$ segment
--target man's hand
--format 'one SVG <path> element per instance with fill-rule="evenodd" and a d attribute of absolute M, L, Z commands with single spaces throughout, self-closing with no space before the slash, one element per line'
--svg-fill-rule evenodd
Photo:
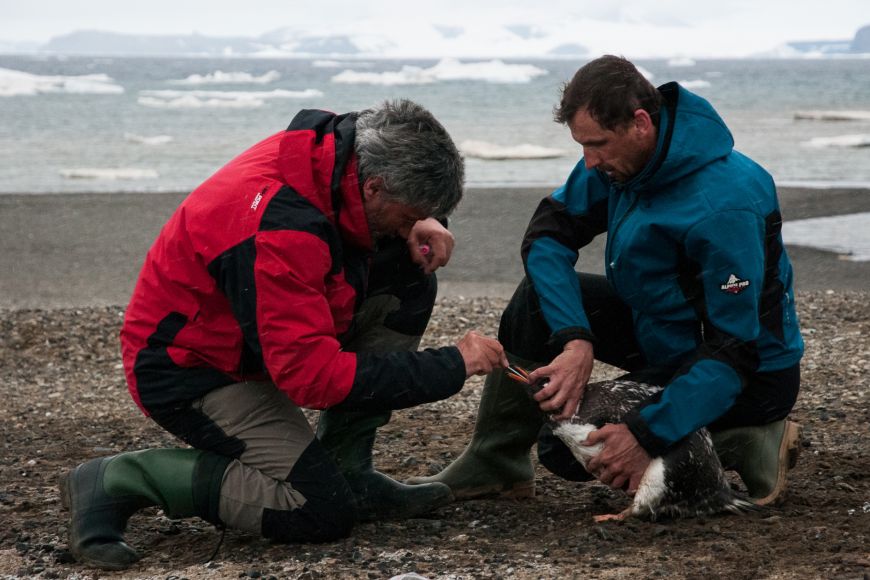
<path fill-rule="evenodd" d="M 451 256 L 455 242 L 453 234 L 434 218 L 428 218 L 416 222 L 410 232 L 407 241 L 412 261 L 420 266 L 426 274 L 430 274 L 439 268 L 447 264 Z M 429 248 L 425 254 L 421 247 Z"/>
<path fill-rule="evenodd" d="M 506 368 L 509 364 L 502 345 L 497 340 L 486 337 L 474 331 L 469 331 L 457 344 L 465 363 L 466 371 L 466 376 L 487 374 L 496 368 Z"/>
<path fill-rule="evenodd" d="M 589 461 L 586 467 L 589 472 L 594 474 L 599 480 L 615 489 L 622 489 L 628 484 L 627 491 L 631 496 L 635 493 L 645 472 L 652 459 L 639 444 L 634 436 L 625 424 L 606 424 L 602 428 L 590 433 L 582 446 L 603 443 L 603 450 Z"/>
<path fill-rule="evenodd" d="M 563 352 L 559 355 L 548 365 L 537 369 L 530 374 L 531 383 L 543 378 L 550 380 L 545 387 L 534 396 L 542 411 L 559 414 L 552 415 L 554 420 L 567 420 L 575 414 L 581 402 L 585 388 L 591 374 L 594 361 L 593 345 L 589 341 L 577 339 L 566 343 Z"/>

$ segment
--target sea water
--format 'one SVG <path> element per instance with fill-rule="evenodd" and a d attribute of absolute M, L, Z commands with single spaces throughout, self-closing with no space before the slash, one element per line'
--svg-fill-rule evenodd
<path fill-rule="evenodd" d="M 572 60 L 349 60 L 0 56 L 0 193 L 36 193 L 189 191 L 235 155 L 264 137 L 286 127 L 295 113 L 302 108 L 322 108 L 338 112 L 363 109 L 385 99 L 410 98 L 426 106 L 443 122 L 465 155 L 469 187 L 554 186 L 562 182 L 582 153 L 565 127 L 551 120 L 561 87 L 583 62 Z M 781 185 L 870 187 L 870 59 L 642 60 L 635 62 L 655 85 L 675 80 L 712 102 L 735 136 L 736 148 L 764 165 Z"/>

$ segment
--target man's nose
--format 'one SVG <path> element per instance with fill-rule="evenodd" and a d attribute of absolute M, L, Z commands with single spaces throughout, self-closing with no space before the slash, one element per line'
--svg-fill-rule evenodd
<path fill-rule="evenodd" d="M 596 154 L 591 152 L 584 152 L 584 157 L 585 165 L 587 169 L 593 169 L 599 165 L 600 165 L 601 161 L 600 157 Z"/>

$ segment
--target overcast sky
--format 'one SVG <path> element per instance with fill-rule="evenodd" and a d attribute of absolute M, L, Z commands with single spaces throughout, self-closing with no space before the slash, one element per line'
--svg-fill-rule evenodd
<path fill-rule="evenodd" d="M 73 30 L 92 29 L 144 34 L 187 34 L 195 32 L 213 36 L 256 36 L 275 29 L 287 27 L 326 34 L 356 30 L 376 34 L 385 30 L 397 31 L 422 22 L 474 31 L 476 27 L 520 24 L 539 28 L 544 35 L 561 28 L 560 38 L 568 26 L 579 30 L 576 42 L 597 49 L 630 53 L 739 56 L 769 50 L 786 42 L 796 40 L 851 39 L 858 28 L 870 23 L 870 0 L 728 0 L 713 2 L 706 0 L 502 0 L 337 0 L 150 0 L 131 2 L 112 0 L 4 0 L 0 22 L 0 43 L 41 42 Z"/>

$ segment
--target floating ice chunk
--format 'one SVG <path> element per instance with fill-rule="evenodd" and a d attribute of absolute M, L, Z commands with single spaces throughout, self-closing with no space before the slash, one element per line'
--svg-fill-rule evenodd
<path fill-rule="evenodd" d="M 281 75 L 278 71 L 271 70 L 258 77 L 246 72 L 224 72 L 219 69 L 214 72 L 205 75 L 193 74 L 184 79 L 168 81 L 172 84 L 187 85 L 226 84 L 267 84 L 279 79 Z"/>
<path fill-rule="evenodd" d="M 849 134 L 840 136 L 826 137 L 815 137 L 804 143 L 812 147 L 824 148 L 831 147 L 853 147 L 857 148 L 864 147 L 870 147 L 870 134 Z"/>
<path fill-rule="evenodd" d="M 498 59 L 480 62 L 463 63 L 458 60 L 447 58 L 428 68 L 409 65 L 404 65 L 399 71 L 371 72 L 360 72 L 347 69 L 332 77 L 332 82 L 351 84 L 396 85 L 430 84 L 441 81 L 472 80 L 493 83 L 526 83 L 538 76 L 547 74 L 547 70 L 528 64 L 508 64 Z"/>
<path fill-rule="evenodd" d="M 670 67 L 691 67 L 696 65 L 696 61 L 691 58 L 687 57 L 676 57 L 668 60 L 667 65 Z"/>
<path fill-rule="evenodd" d="M 66 76 L 60 75 L 39 75 L 11 69 L 0 68 L 0 97 L 25 96 L 32 96 L 47 93 L 92 94 L 124 94 L 124 88 L 114 82 L 112 78 L 104 74 L 97 74 Z"/>
<path fill-rule="evenodd" d="M 796 111 L 793 118 L 803 120 L 840 121 L 870 121 L 870 111 L 858 110 L 844 110 L 840 111 L 834 110 L 809 110 L 805 111 Z"/>
<path fill-rule="evenodd" d="M 468 157 L 490 160 L 525 159 L 547 159 L 565 156 L 566 152 L 561 149 L 551 148 L 529 144 L 522 144 L 511 146 L 502 146 L 483 141 L 467 140 L 461 143 L 459 147 L 463 154 Z"/>
<path fill-rule="evenodd" d="M 130 133 L 125 133 L 124 137 L 126 141 L 133 143 L 148 145 L 162 145 L 173 141 L 173 137 L 169 135 L 142 136 Z"/>
<path fill-rule="evenodd" d="M 251 98 L 258 99 L 297 98 L 308 98 L 319 97 L 323 95 L 321 91 L 314 89 L 307 89 L 299 91 L 295 91 L 280 89 L 276 89 L 269 91 L 233 91 L 199 90 L 182 91 L 178 90 L 145 90 L 140 92 L 140 95 L 167 99 L 188 96 L 193 96 L 199 98 L 211 98 L 231 100 Z"/>
<path fill-rule="evenodd" d="M 181 91 L 177 90 L 149 90 L 141 91 L 137 102 L 144 106 L 160 108 L 186 109 L 209 108 L 254 108 L 262 106 L 267 99 L 303 99 L 320 97 L 324 93 L 315 89 L 307 89 L 300 91 L 293 91 L 280 89 L 269 91 L 222 91 L 200 90 Z"/>
<path fill-rule="evenodd" d="M 393 72 L 389 71 L 380 73 L 368 72 L 359 72 L 347 69 L 333 76 L 331 81 L 335 83 L 350 84 L 366 84 L 390 86 L 397 85 L 406 85 L 429 84 L 433 83 L 437 80 L 425 70 L 419 67 L 409 65 L 405 65 L 398 71 Z"/>
<path fill-rule="evenodd" d="M 154 108 L 175 109 L 231 108 L 237 109 L 246 108 L 256 108 L 261 106 L 266 102 L 260 99 L 249 98 L 227 99 L 216 98 L 208 99 L 200 98 L 193 95 L 187 95 L 174 98 L 164 98 L 144 96 L 140 96 L 136 101 L 141 105 Z"/>
<path fill-rule="evenodd" d="M 73 168 L 60 170 L 60 174 L 65 178 L 74 179 L 122 180 L 130 180 L 153 179 L 159 176 L 155 170 L 149 169 L 125 168 Z"/>
<path fill-rule="evenodd" d="M 530 64 L 509 64 L 497 59 L 489 61 L 468 63 L 463 63 L 454 59 L 442 59 L 431 69 L 438 80 L 444 81 L 453 80 L 475 80 L 493 83 L 529 83 L 533 78 L 547 74 L 546 70 Z"/>

